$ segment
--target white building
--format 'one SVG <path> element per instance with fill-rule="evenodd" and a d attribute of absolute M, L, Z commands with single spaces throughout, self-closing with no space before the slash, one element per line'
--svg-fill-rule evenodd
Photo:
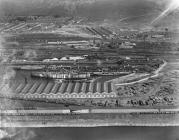
<path fill-rule="evenodd" d="M 82 56 L 68 56 L 70 57 L 67 56 L 65 57 L 63 57 L 59 60 L 64 61 L 66 61 L 70 60 L 75 61 L 80 60 L 84 60 L 86 58 Z"/>
<path fill-rule="evenodd" d="M 121 48 L 131 49 L 135 46 L 137 45 L 134 43 L 128 42 L 124 42 L 118 47 Z"/>

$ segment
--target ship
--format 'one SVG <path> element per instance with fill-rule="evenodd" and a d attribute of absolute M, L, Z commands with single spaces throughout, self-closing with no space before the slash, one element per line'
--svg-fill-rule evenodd
<path fill-rule="evenodd" d="M 119 76 L 128 74 L 131 72 L 94 72 L 90 75 L 93 76 Z"/>
<path fill-rule="evenodd" d="M 69 73 L 53 72 L 32 72 L 31 75 L 33 77 L 45 78 L 50 79 L 57 79 L 72 80 L 78 80 L 89 79 L 91 78 L 91 74 L 87 72 L 85 73 L 86 72 L 80 73 L 71 73 L 73 72 Z"/>

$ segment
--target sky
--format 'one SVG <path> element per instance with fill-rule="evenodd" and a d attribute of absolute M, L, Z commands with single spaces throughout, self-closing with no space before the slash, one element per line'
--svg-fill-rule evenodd
<path fill-rule="evenodd" d="M 106 3 L 110 3 L 111 5 L 115 4 L 128 5 L 132 6 L 132 3 L 135 7 L 135 3 L 140 4 L 141 2 L 141 6 L 145 3 L 154 3 L 159 6 L 164 7 L 162 6 L 170 0 L 0 0 L 0 12 L 3 14 L 7 13 L 10 14 L 10 13 L 12 14 L 16 13 L 21 14 L 29 12 L 29 14 L 33 13 L 33 10 L 36 10 L 38 14 L 38 9 L 42 11 L 45 9 L 46 9 L 46 11 L 51 10 L 52 11 L 54 7 L 62 6 L 67 8 L 65 9 L 69 10 L 76 9 L 76 7 L 80 5 L 87 6 L 92 5 L 96 3 L 100 3 L 101 5 Z"/>
<path fill-rule="evenodd" d="M 108 18 L 116 18 L 133 17 L 152 13 L 156 13 L 156 15 L 151 18 L 155 19 L 150 23 L 155 23 L 159 21 L 163 18 L 170 12 L 177 9 L 179 6 L 179 0 L 0 0 L 0 16 L 9 15 L 22 15 L 20 16 L 27 15 L 58 15 L 62 16 L 73 15 L 82 16 L 90 18 L 99 19 L 99 18 L 103 19 Z M 174 3 L 173 5 L 170 3 Z"/>

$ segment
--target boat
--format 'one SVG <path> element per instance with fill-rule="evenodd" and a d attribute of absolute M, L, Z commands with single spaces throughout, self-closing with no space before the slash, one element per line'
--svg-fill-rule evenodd
<path fill-rule="evenodd" d="M 32 72 L 31 75 L 33 77 L 45 78 L 50 79 L 57 79 L 72 80 L 79 80 L 86 79 L 90 79 L 91 75 L 90 73 L 69 73 L 53 72 Z"/>
<path fill-rule="evenodd" d="M 90 75 L 95 76 L 117 76 L 129 74 L 129 72 L 94 72 Z"/>

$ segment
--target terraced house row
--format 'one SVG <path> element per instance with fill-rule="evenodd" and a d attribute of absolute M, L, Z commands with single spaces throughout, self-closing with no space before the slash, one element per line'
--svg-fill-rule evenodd
<path fill-rule="evenodd" d="M 111 82 L 66 82 L 59 83 L 49 82 L 41 82 L 37 81 L 39 82 L 23 83 L 18 83 L 11 86 L 12 90 L 13 91 L 17 94 L 15 94 L 16 97 L 25 98 L 55 98 L 53 99 L 62 98 L 99 98 L 116 97 L 116 90 L 114 86 Z"/>

